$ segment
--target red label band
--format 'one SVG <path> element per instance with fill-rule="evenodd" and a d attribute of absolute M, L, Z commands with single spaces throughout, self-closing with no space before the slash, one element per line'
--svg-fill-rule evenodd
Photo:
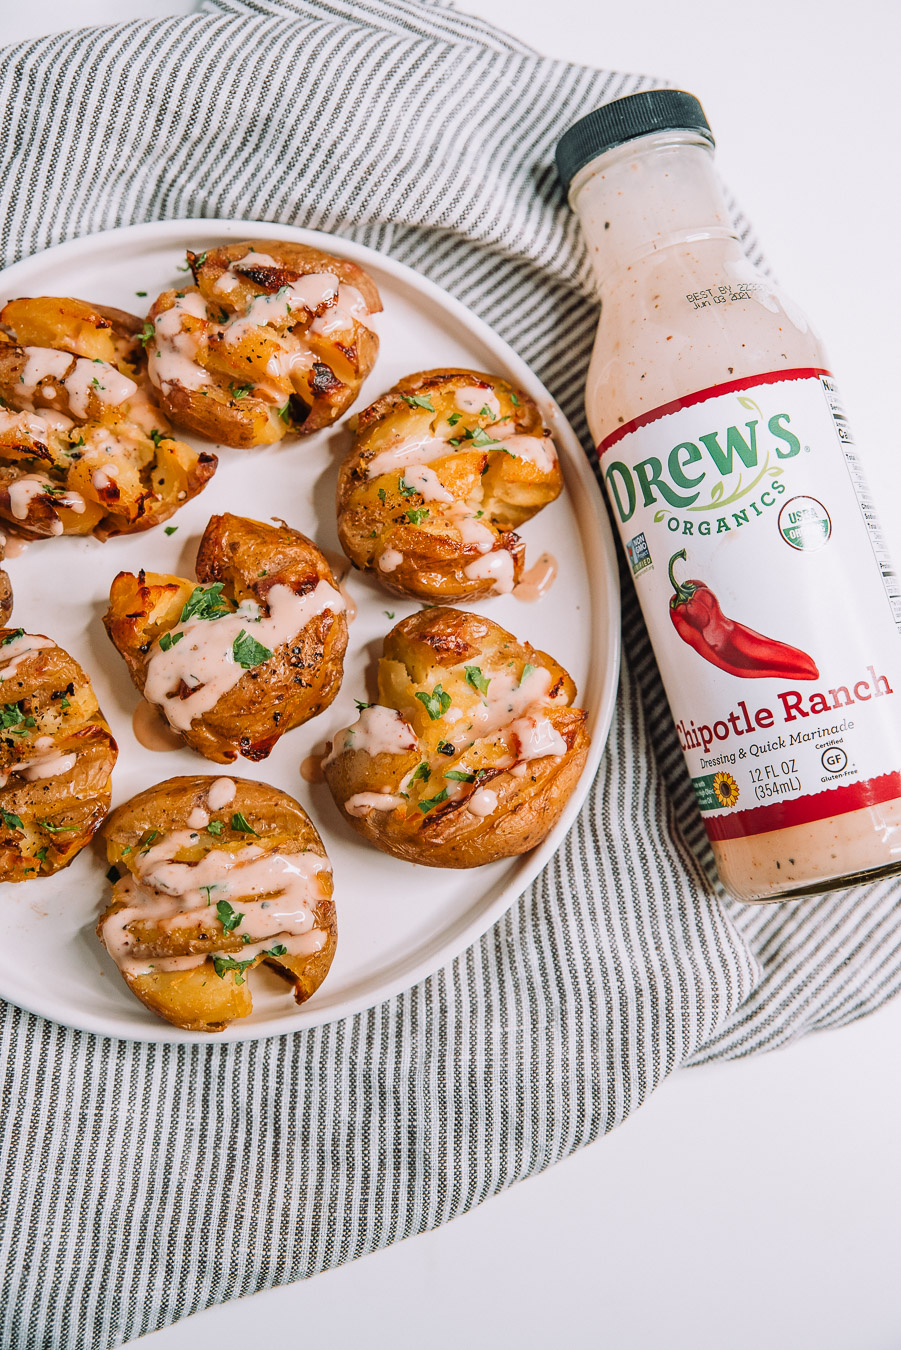
<path fill-rule="evenodd" d="M 635 417 L 606 436 L 597 448 L 599 457 L 603 456 L 614 444 L 636 430 L 673 413 L 715 397 L 756 387 L 767 384 L 805 380 L 825 376 L 832 378 L 828 370 L 817 368 L 799 368 L 767 373 L 720 384 L 683 396 Z"/>
<path fill-rule="evenodd" d="M 901 773 L 893 772 L 863 782 L 832 788 L 787 802 L 774 803 L 741 811 L 731 811 L 703 816 L 709 840 L 717 842 L 757 835 L 795 826 L 813 823 L 901 798 Z"/>

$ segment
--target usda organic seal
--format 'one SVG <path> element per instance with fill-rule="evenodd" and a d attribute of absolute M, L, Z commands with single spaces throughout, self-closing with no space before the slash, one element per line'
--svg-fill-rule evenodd
<path fill-rule="evenodd" d="M 796 550 L 811 551 L 821 548 L 828 542 L 832 531 L 831 519 L 826 509 L 819 500 L 809 496 L 801 495 L 792 498 L 782 507 L 778 519 L 778 528 L 784 541 Z"/>

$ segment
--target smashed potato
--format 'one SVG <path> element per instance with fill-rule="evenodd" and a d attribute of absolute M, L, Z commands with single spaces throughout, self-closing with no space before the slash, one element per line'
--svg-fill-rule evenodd
<path fill-rule="evenodd" d="M 157 1015 L 184 1029 L 214 1032 L 253 1011 L 248 972 L 264 962 L 293 984 L 295 1001 L 303 1004 L 323 982 L 335 953 L 337 934 L 331 870 L 321 839 L 302 807 L 288 794 L 260 782 L 205 776 L 176 777 L 147 789 L 115 809 L 103 828 L 113 883 L 112 901 L 97 926 L 98 936 L 119 967 L 129 989 Z"/>
<path fill-rule="evenodd" d="M 404 860 L 440 867 L 473 867 L 529 850 L 542 841 L 556 823 L 580 776 L 590 744 L 585 711 L 570 706 L 577 692 L 569 675 L 552 657 L 521 642 L 488 618 L 449 608 L 431 607 L 399 622 L 386 637 L 378 674 L 378 703 L 364 707 L 356 724 L 336 734 L 323 768 L 335 802 L 355 829 L 378 848 Z"/>
<path fill-rule="evenodd" d="M 113 581 L 105 624 L 111 640 L 125 660 L 134 683 L 148 702 L 155 705 L 188 745 L 212 761 L 228 764 L 239 755 L 251 760 L 266 758 L 281 735 L 315 716 L 332 702 L 341 684 L 348 633 L 345 604 L 323 554 L 308 538 L 285 525 L 274 526 L 228 514 L 212 517 L 200 542 L 195 569 L 199 585 L 177 576 L 121 572 Z"/>
<path fill-rule="evenodd" d="M 338 533 L 343 550 L 357 567 L 372 570 L 388 591 L 437 603 L 479 599 L 511 591 L 523 573 L 525 546 L 514 530 L 559 495 L 564 484 L 552 439 L 533 400 L 499 377 L 466 370 L 434 371 L 409 376 L 355 417 L 355 443 L 340 469 L 338 492 Z"/>
<path fill-rule="evenodd" d="M 146 530 L 168 519 L 185 502 L 198 494 L 217 468 L 216 455 L 198 451 L 173 437 L 168 422 L 151 400 L 141 343 L 147 337 L 140 320 L 126 312 L 70 298 L 39 297 L 12 300 L 0 312 L 0 507 L 4 528 L 28 540 L 67 534 L 92 534 L 101 539 Z"/>
<path fill-rule="evenodd" d="M 0 629 L 0 880 L 17 882 L 53 874 L 69 864 L 98 830 L 110 806 L 110 779 L 118 751 L 86 673 L 71 656 L 47 637 L 27 634 L 21 629 Z"/>
<path fill-rule="evenodd" d="M 13 609 L 13 591 L 8 573 L 0 566 L 0 626 L 8 625 Z M 0 564 L 5 560 L 7 541 L 6 537 L 0 532 Z"/>
<path fill-rule="evenodd" d="M 378 353 L 378 338 L 371 326 L 371 317 L 382 308 L 376 285 L 366 272 L 355 264 L 299 243 L 258 239 L 186 254 L 195 285 L 162 293 L 152 306 L 149 318 L 151 334 L 147 346 L 150 376 L 173 423 L 210 439 L 241 449 L 276 442 L 288 434 L 306 435 L 332 424 L 353 402 Z"/>

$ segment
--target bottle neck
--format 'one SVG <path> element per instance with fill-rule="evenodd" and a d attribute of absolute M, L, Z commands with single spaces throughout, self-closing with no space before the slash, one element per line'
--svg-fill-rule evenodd
<path fill-rule="evenodd" d="M 709 239 L 738 240 L 715 170 L 711 144 L 692 132 L 673 131 L 650 134 L 615 147 L 581 169 L 570 189 L 570 205 L 577 212 L 600 288 L 604 287 L 615 272 L 671 245 Z"/>

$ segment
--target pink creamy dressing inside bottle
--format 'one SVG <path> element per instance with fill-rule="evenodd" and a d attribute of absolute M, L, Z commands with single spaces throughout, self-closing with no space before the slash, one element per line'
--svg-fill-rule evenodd
<path fill-rule="evenodd" d="M 748 260 L 732 225 L 713 163 L 713 139 L 699 104 L 689 94 L 667 90 L 632 96 L 596 110 L 567 131 L 558 148 L 558 165 L 582 227 L 600 292 L 601 317 L 586 387 L 586 408 L 614 518 L 619 529 L 720 875 L 729 892 L 742 900 L 764 900 L 815 893 L 874 878 L 901 868 L 901 597 L 825 353 L 802 313 Z"/>

